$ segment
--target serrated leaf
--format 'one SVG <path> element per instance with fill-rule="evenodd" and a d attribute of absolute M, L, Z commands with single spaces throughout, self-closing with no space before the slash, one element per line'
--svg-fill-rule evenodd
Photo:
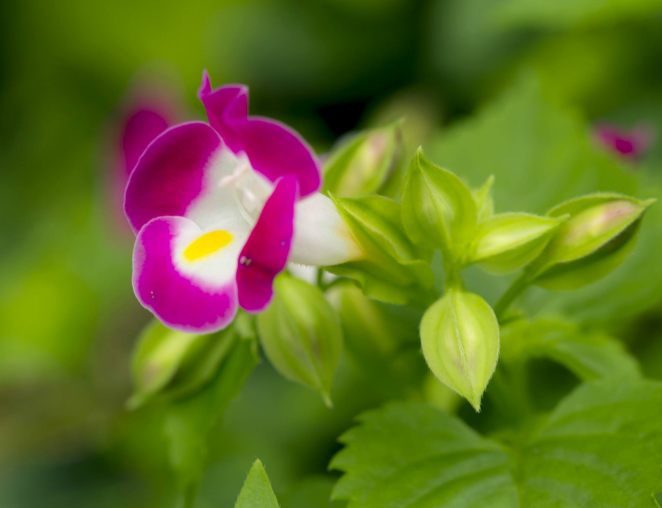
<path fill-rule="evenodd" d="M 402 206 L 402 222 L 408 235 L 415 244 L 431 249 L 438 249 L 453 261 L 460 257 L 469 241 L 473 238 L 478 220 L 476 204 L 470 190 L 466 186 L 455 174 L 438 166 L 425 158 L 420 148 L 410 165 L 404 180 Z"/>
<path fill-rule="evenodd" d="M 618 340 L 598 331 L 583 330 L 576 325 L 558 320 L 542 319 L 534 322 L 516 321 L 501 328 L 501 360 L 507 363 L 534 357 L 546 357 L 564 365 L 581 379 L 586 381 L 605 377 L 640 376 L 640 368 L 635 358 L 631 356 Z"/>
<path fill-rule="evenodd" d="M 397 403 L 361 416 L 361 425 L 347 432 L 341 439 L 346 446 L 333 460 L 331 466 L 345 472 L 334 492 L 335 497 L 349 500 L 348 508 L 411 508 L 420 506 L 514 508 L 568 507 L 577 508 L 615 507 L 650 508 L 654 506 L 653 496 L 662 490 L 662 429 L 659 424 L 662 413 L 662 383 L 632 379 L 611 378 L 584 384 L 563 400 L 543 423 L 527 437 L 521 436 L 515 449 L 479 436 L 458 419 L 422 403 Z"/>
<path fill-rule="evenodd" d="M 458 506 L 465 508 L 517 506 L 517 493 L 513 484 L 507 451 L 497 443 L 482 437 L 457 418 L 421 403 L 392 403 L 380 409 L 362 414 L 359 419 L 361 424 L 345 433 L 339 440 L 347 446 L 333 458 L 330 467 L 346 472 L 334 489 L 334 497 L 349 500 L 348 508 L 409 508 L 420 506 Z"/>
<path fill-rule="evenodd" d="M 379 196 L 368 196 L 360 198 L 334 198 L 338 211 L 366 255 L 365 259 L 325 268 L 331 273 L 355 279 L 361 286 L 366 295 L 389 303 L 403 304 L 422 297 L 432 287 L 433 277 L 429 262 L 431 253 L 412 244 L 404 231 L 400 216 L 400 205 L 391 199 Z"/>
<path fill-rule="evenodd" d="M 234 508 L 279 508 L 278 502 L 272 488 L 265 470 L 260 460 L 256 460 L 251 469 L 242 488 Z"/>

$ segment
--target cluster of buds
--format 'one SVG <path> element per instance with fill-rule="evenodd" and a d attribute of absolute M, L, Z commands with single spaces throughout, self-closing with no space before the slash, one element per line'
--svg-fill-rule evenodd
<path fill-rule="evenodd" d="M 297 133 L 278 122 L 248 115 L 248 90 L 240 85 L 213 89 L 205 73 L 199 95 L 207 111 L 210 123 L 191 122 L 160 130 L 131 165 L 124 207 L 135 236 L 133 285 L 139 301 L 159 319 L 144 332 L 133 361 L 136 392 L 130 403 L 133 408 L 156 396 L 180 397 L 195 392 L 212 377 L 241 336 L 252 336 L 255 328 L 268 359 L 284 376 L 316 390 L 330 404 L 332 383 L 342 347 L 342 327 L 336 310 L 330 305 L 322 277 L 316 286 L 287 274 L 290 263 L 302 263 L 354 281 L 367 297 L 388 303 L 426 308 L 419 331 L 424 357 L 435 376 L 479 409 L 483 393 L 495 369 L 499 353 L 499 322 L 509 302 L 531 284 L 557 290 L 575 289 L 601 279 L 619 265 L 632 249 L 643 215 L 652 202 L 615 194 L 592 194 L 559 205 L 543 216 L 526 213 L 495 213 L 491 177 L 479 189 L 471 190 L 457 175 L 430 162 L 419 148 L 403 177 L 401 203 L 392 198 L 403 171 L 400 122 L 352 136 L 331 153 L 323 167 L 314 152 Z M 460 272 L 473 264 L 497 275 L 521 270 L 521 276 L 494 311 L 483 298 L 464 289 Z M 440 251 L 446 276 L 445 294 L 435 293 L 432 260 L 435 251 Z"/>

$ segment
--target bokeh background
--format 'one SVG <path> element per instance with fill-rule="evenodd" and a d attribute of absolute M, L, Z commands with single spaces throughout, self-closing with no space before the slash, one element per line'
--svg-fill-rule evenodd
<path fill-rule="evenodd" d="M 251 86 L 251 112 L 278 118 L 299 130 L 322 155 L 345 133 L 402 118 L 407 153 L 422 144 L 430 158 L 447 166 L 476 186 L 495 173 L 497 208 L 541 212 L 561 199 L 591 190 L 618 190 L 644 197 L 660 195 L 658 179 L 662 173 L 662 3 L 658 0 L 238 0 L 164 1 L 2 0 L 0 12 L 0 508 L 169 507 L 175 497 L 158 410 L 125 411 L 130 389 L 129 361 L 134 339 L 150 317 L 133 298 L 130 284 L 132 236 L 124 224 L 113 185 L 118 124 L 134 92 L 146 81 L 156 82 L 172 97 L 181 118 L 205 118 L 195 94 L 205 67 L 215 83 L 242 82 Z M 208 468 L 196 507 L 231 507 L 255 457 L 262 459 L 284 508 L 336 506 L 327 501 L 335 473 L 326 471 L 329 459 L 339 447 L 336 440 L 359 412 L 394 397 L 443 397 L 419 388 L 425 370 L 417 346 L 417 315 L 398 310 L 395 315 L 411 366 L 385 366 L 368 353 L 344 360 L 334 394 L 335 409 L 327 409 L 316 394 L 284 380 L 263 360 L 213 435 Z M 533 291 L 526 303 L 535 312 L 564 311 L 583 325 L 607 328 L 643 360 L 646 374 L 662 378 L 662 262 L 662 218 L 659 205 L 650 212 L 634 256 L 607 280 L 570 296 Z M 625 131 L 643 128 L 652 142 L 634 158 L 595 141 L 595 127 L 607 123 Z M 476 272 L 469 272 L 469 282 L 493 299 L 504 286 Z M 549 379 L 572 385 L 572 376 L 549 367 Z"/>

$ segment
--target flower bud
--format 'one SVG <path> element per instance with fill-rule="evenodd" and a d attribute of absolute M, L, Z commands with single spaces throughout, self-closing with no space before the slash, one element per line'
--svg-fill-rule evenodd
<path fill-rule="evenodd" d="M 428 365 L 436 377 L 442 382 L 468 400 L 476 410 L 480 410 L 481 397 L 496 366 L 499 350 L 499 327 L 494 313 L 489 305 L 478 295 L 456 290 L 451 290 L 427 310 L 423 317 L 421 328 L 422 349 Z"/>
<path fill-rule="evenodd" d="M 380 196 L 368 196 L 360 198 L 333 198 L 339 213 L 364 254 L 362 259 L 328 267 L 325 269 L 334 274 L 354 278 L 362 288 L 365 295 L 388 303 L 405 304 L 417 299 L 424 299 L 432 286 L 434 279 L 430 266 L 431 253 L 412 244 L 402 228 L 400 205 L 393 200 Z"/>
<path fill-rule="evenodd" d="M 402 205 L 402 219 L 407 233 L 415 244 L 433 249 L 440 249 L 449 261 L 457 259 L 474 235 L 477 224 L 477 207 L 471 192 L 456 175 L 433 164 L 425 158 L 420 148 L 411 163 L 405 178 Z"/>
<path fill-rule="evenodd" d="M 494 213 L 494 203 L 492 193 L 492 188 L 494 181 L 494 175 L 491 175 L 479 189 L 472 191 L 472 195 L 476 204 L 478 219 L 479 223 L 491 217 Z"/>
<path fill-rule="evenodd" d="M 169 329 L 155 319 L 142 332 L 132 359 L 132 375 L 134 383 L 134 393 L 127 404 L 130 409 L 136 409 L 155 396 L 178 398 L 192 394 L 204 386 L 215 374 L 219 365 L 228 354 L 235 342 L 236 334 L 231 326 L 217 333 L 202 335 L 186 333 Z"/>
<path fill-rule="evenodd" d="M 569 219 L 560 226 L 549 243 L 537 259 L 527 268 L 528 278 L 536 284 L 549 289 L 566 290 L 577 289 L 600 279 L 617 267 L 627 256 L 634 246 L 641 219 L 644 213 L 655 200 L 643 201 L 616 194 L 596 194 L 575 199 L 562 204 L 550 211 L 549 215 L 553 217 L 569 214 Z"/>
<path fill-rule="evenodd" d="M 258 316 L 258 332 L 262 346 L 271 363 L 283 376 L 312 388 L 320 393 L 327 405 L 331 405 L 330 395 L 335 371 L 338 364 L 342 343 L 341 326 L 336 312 L 318 288 L 282 272 L 276 279 L 274 285 L 274 298 L 270 306 Z"/>
<path fill-rule="evenodd" d="M 468 256 L 468 263 L 479 263 L 488 271 L 495 273 L 506 273 L 517 269 L 525 265 L 537 257 L 551 238 L 554 232 L 563 222 L 566 218 L 557 218 L 543 217 L 522 213 L 507 213 L 493 216 L 480 224 Z"/>
<path fill-rule="evenodd" d="M 398 122 L 381 128 L 365 131 L 354 136 L 335 150 L 325 165 L 325 190 L 339 197 L 355 197 L 378 192 L 400 165 L 402 154 L 402 138 Z"/>

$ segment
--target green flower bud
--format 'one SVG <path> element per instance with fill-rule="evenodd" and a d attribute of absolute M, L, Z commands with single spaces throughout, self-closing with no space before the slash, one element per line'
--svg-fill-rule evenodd
<path fill-rule="evenodd" d="M 155 319 L 141 332 L 132 362 L 132 374 L 134 385 L 134 393 L 128 402 L 129 409 L 135 409 L 156 396 L 172 398 L 180 398 L 191 394 L 202 388 L 213 376 L 221 363 L 231 350 L 237 336 L 234 330 L 234 325 L 214 334 L 200 335 L 181 332 L 169 329 Z"/>
<path fill-rule="evenodd" d="M 411 163 L 405 177 L 402 204 L 402 219 L 407 233 L 414 243 L 432 249 L 440 249 L 449 262 L 457 260 L 473 237 L 477 226 L 477 207 L 471 192 L 456 175 L 433 164 L 424 157 L 420 148 Z"/>
<path fill-rule="evenodd" d="M 543 217 L 522 213 L 507 213 L 493 216 L 480 224 L 468 255 L 467 263 L 479 263 L 488 271 L 495 273 L 506 273 L 522 267 L 537 257 L 551 239 L 554 232 L 564 221 L 566 217 L 560 218 Z"/>
<path fill-rule="evenodd" d="M 476 204 L 479 223 L 491 217 L 494 213 L 494 203 L 492 193 L 492 188 L 494 181 L 494 175 L 491 175 L 479 189 L 472 191 L 472 195 Z"/>
<path fill-rule="evenodd" d="M 499 350 L 499 327 L 494 313 L 489 305 L 478 295 L 451 289 L 425 312 L 421 325 L 421 336 L 423 352 L 428 365 L 436 377 L 442 382 L 468 400 L 476 410 L 480 410 L 481 397 L 496 366 Z"/>
<path fill-rule="evenodd" d="M 378 192 L 390 178 L 400 165 L 402 154 L 402 139 L 399 122 L 381 128 L 365 131 L 354 136 L 335 150 L 324 166 L 325 176 L 325 190 L 339 197 L 355 197 Z"/>
<path fill-rule="evenodd" d="M 276 278 L 274 285 L 274 299 L 270 306 L 258 316 L 258 334 L 265 353 L 274 367 L 287 378 L 307 386 L 319 392 L 327 405 L 331 405 L 330 397 L 334 374 L 338 363 L 342 345 L 342 337 L 340 323 L 336 312 L 318 288 L 302 280 L 283 273 Z"/>
<path fill-rule="evenodd" d="M 430 266 L 431 252 L 418 248 L 412 244 L 402 228 L 400 205 L 391 199 L 379 196 L 368 196 L 360 198 L 336 198 L 332 196 L 340 215 L 365 254 L 365 258 L 359 260 L 325 268 L 331 273 L 352 278 L 358 282 L 367 296 L 389 303 L 404 304 L 419 299 L 426 299 L 434 281 Z"/>
<path fill-rule="evenodd" d="M 575 199 L 560 205 L 550 211 L 549 215 L 556 218 L 566 215 L 570 217 L 557 231 L 542 253 L 527 269 L 527 276 L 533 283 L 549 289 L 566 290 L 577 289 L 602 278 L 618 266 L 632 250 L 643 214 L 655 200 L 642 201 L 616 194 L 596 194 Z"/>

